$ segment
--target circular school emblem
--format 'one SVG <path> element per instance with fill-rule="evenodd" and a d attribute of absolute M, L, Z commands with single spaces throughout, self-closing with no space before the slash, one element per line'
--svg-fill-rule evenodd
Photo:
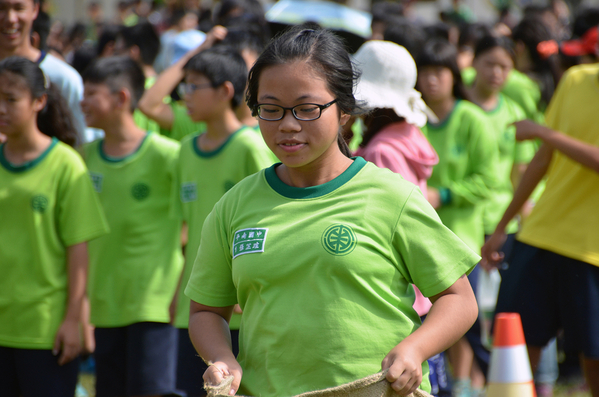
<path fill-rule="evenodd" d="M 147 184 L 141 183 L 136 183 L 132 188 L 132 193 L 133 197 L 137 200 L 141 200 L 145 199 L 149 196 L 150 190 L 149 186 Z"/>
<path fill-rule="evenodd" d="M 42 213 L 47 209 L 49 201 L 48 200 L 46 196 L 39 194 L 41 195 L 36 195 L 32 197 L 31 203 L 32 209 L 37 212 Z"/>
<path fill-rule="evenodd" d="M 329 227 L 325 230 L 322 236 L 321 241 L 324 248 L 330 254 L 338 256 L 343 256 L 352 252 L 355 248 L 357 243 L 357 239 L 355 234 L 351 227 L 345 225 L 337 224 Z"/>

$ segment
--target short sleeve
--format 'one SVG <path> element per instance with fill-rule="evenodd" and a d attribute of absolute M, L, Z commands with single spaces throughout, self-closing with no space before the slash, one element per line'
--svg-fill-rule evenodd
<path fill-rule="evenodd" d="M 98 197 L 93 187 L 89 176 L 81 158 L 73 153 L 73 160 L 70 165 L 61 176 L 62 180 L 59 185 L 57 208 L 57 214 L 59 234 L 63 244 L 67 247 L 91 240 L 107 233 L 109 228 Z"/>
<path fill-rule="evenodd" d="M 222 206 L 217 203 L 214 209 L 207 217 L 202 229 L 200 246 L 191 273 L 189 281 L 185 289 L 185 295 L 194 301 L 207 306 L 222 307 L 233 305 L 237 303 L 237 295 L 232 276 L 232 257 L 227 235 L 226 228 L 221 219 L 218 212 Z"/>
<path fill-rule="evenodd" d="M 406 267 L 410 278 L 410 282 L 416 285 L 426 297 L 431 297 L 445 290 L 455 283 L 463 275 L 469 273 L 479 261 L 480 257 L 442 223 L 435 211 L 416 187 L 411 193 L 402 210 L 394 232 L 392 244 L 399 254 Z"/>

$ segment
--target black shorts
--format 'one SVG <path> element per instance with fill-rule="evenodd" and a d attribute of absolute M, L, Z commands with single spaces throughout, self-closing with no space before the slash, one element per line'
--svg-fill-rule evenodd
<path fill-rule="evenodd" d="M 58 357 L 54 356 L 51 350 L 17 349 L 17 348 L 0 347 L 0 397 L 33 397 L 42 396 L 73 397 L 77 382 L 79 367 L 79 359 L 74 360 L 62 366 L 58 366 Z"/>
<path fill-rule="evenodd" d="M 94 355 L 96 362 L 96 397 L 152 395 L 180 395 L 176 388 L 176 360 L 178 332 L 171 324 L 144 322 L 123 327 L 95 329 L 96 347 Z"/>
<path fill-rule="evenodd" d="M 508 261 L 509 267 L 501 272 L 502 280 L 499 293 L 496 312 L 515 312 L 520 314 L 527 344 L 540 347 L 544 346 L 557 334 L 560 329 L 564 330 L 565 350 L 583 353 L 585 357 L 599 359 L 599 267 L 516 241 Z"/>

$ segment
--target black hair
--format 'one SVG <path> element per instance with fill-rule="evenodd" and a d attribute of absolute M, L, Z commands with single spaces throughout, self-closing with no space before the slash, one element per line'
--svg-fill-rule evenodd
<path fill-rule="evenodd" d="M 234 95 L 231 101 L 231 108 L 236 108 L 242 103 L 244 92 L 247 82 L 247 76 L 248 72 L 246 63 L 238 51 L 232 48 L 224 46 L 217 46 L 201 52 L 192 57 L 184 66 L 185 71 L 201 74 L 207 78 L 215 88 L 228 81 L 234 86 Z"/>
<path fill-rule="evenodd" d="M 413 58 L 417 58 L 426 40 L 426 34 L 422 28 L 404 18 L 398 18 L 391 21 L 388 25 L 384 33 L 384 40 L 393 42 L 404 47 L 411 54 Z"/>
<path fill-rule="evenodd" d="M 532 71 L 539 84 L 541 92 L 541 98 L 545 106 L 549 103 L 560 77 L 559 70 L 559 60 L 557 54 L 557 42 L 556 44 L 556 53 L 545 57 L 539 52 L 539 43 L 553 41 L 553 36 L 540 17 L 530 16 L 523 19 L 512 31 L 512 39 L 516 42 L 522 42 L 528 51 L 532 64 Z"/>
<path fill-rule="evenodd" d="M 217 44 L 227 46 L 236 50 L 241 53 L 244 50 L 250 50 L 259 55 L 264 50 L 266 43 L 264 33 L 258 25 L 252 24 L 244 24 L 240 25 L 236 25 L 228 30 L 225 39 Z"/>
<path fill-rule="evenodd" d="M 255 22 L 262 26 L 268 25 L 264 15 L 264 9 L 259 0 L 221 0 L 216 8 L 213 17 L 215 25 L 221 25 L 226 27 L 233 26 L 231 21 L 240 17 L 255 18 Z"/>
<path fill-rule="evenodd" d="M 120 31 L 120 35 L 123 39 L 127 48 L 130 48 L 134 46 L 138 47 L 140 51 L 141 61 L 144 65 L 152 65 L 154 62 L 160 50 L 160 39 L 151 23 L 147 22 L 142 22 L 133 26 L 125 27 Z"/>
<path fill-rule="evenodd" d="M 54 137 L 71 146 L 75 145 L 77 141 L 77 131 L 75 127 L 72 114 L 69 108 L 57 87 L 51 84 L 37 64 L 27 59 L 17 56 L 12 56 L 0 61 L 0 74 L 5 73 L 10 73 L 22 77 L 33 99 L 38 99 L 47 94 L 47 99 L 45 108 L 37 114 L 37 125 L 39 130 L 47 136 Z"/>
<path fill-rule="evenodd" d="M 364 119 L 366 130 L 363 135 L 363 139 L 359 146 L 365 147 L 381 130 L 390 124 L 405 121 L 404 117 L 397 115 L 394 109 L 386 108 L 376 108 L 367 114 Z"/>
<path fill-rule="evenodd" d="M 488 51 L 498 47 L 504 49 L 508 54 L 513 61 L 515 58 L 515 53 L 513 44 L 512 40 L 504 36 L 487 35 L 480 39 L 476 45 L 474 53 L 474 58 L 476 58 Z"/>
<path fill-rule="evenodd" d="M 424 30 L 429 40 L 434 39 L 439 39 L 437 38 L 443 39 L 449 41 L 450 39 L 450 34 L 451 26 L 444 22 L 438 22 L 433 24 L 425 26 Z"/>
<path fill-rule="evenodd" d="M 578 11 L 572 25 L 572 37 L 582 37 L 588 30 L 592 28 L 596 28 L 599 24 L 599 8 L 595 7 L 588 7 L 582 8 L 578 10 Z"/>
<path fill-rule="evenodd" d="M 36 32 L 40 39 L 39 44 L 39 49 L 43 51 L 47 51 L 47 39 L 49 35 L 51 27 L 51 21 L 50 16 L 46 13 L 40 10 L 36 18 L 32 24 L 32 33 Z"/>
<path fill-rule="evenodd" d="M 80 75 L 86 70 L 89 65 L 96 57 L 96 50 L 93 45 L 86 43 L 85 42 L 82 46 L 74 51 L 72 60 L 71 61 L 71 65 Z"/>
<path fill-rule="evenodd" d="M 455 46 L 443 39 L 434 39 L 427 42 L 416 62 L 418 69 L 421 69 L 428 66 L 439 66 L 448 68 L 452 72 L 453 78 L 453 88 L 452 92 L 454 97 L 460 99 L 468 99 L 467 93 L 463 84 L 461 74 L 457 62 L 457 50 Z"/>
<path fill-rule="evenodd" d="M 108 24 L 110 25 L 103 25 L 102 29 L 102 33 L 98 39 L 96 46 L 96 56 L 102 56 L 105 48 L 108 44 L 112 43 L 114 44 L 123 26 Z"/>
<path fill-rule="evenodd" d="M 351 115 L 357 115 L 363 113 L 363 109 L 357 102 L 353 94 L 353 90 L 360 73 L 354 66 L 340 38 L 328 30 L 321 29 L 315 30 L 297 26 L 287 30 L 272 40 L 258 59 L 250 71 L 246 100 L 255 117 L 257 115 L 256 111 L 259 82 L 261 75 L 265 68 L 276 65 L 280 65 L 302 60 L 312 67 L 324 77 L 328 88 L 337 101 L 336 103 L 341 112 Z M 350 153 L 349 149 L 340 132 L 338 138 L 339 147 L 344 154 L 349 157 Z"/>
<path fill-rule="evenodd" d="M 131 95 L 131 101 L 130 112 L 134 111 L 145 90 L 145 78 L 142 68 L 133 60 L 127 56 L 114 56 L 112 57 L 100 58 L 93 61 L 84 72 L 82 76 L 84 82 L 88 82 L 94 84 L 103 84 L 107 86 L 111 92 L 116 92 L 124 88 L 128 89 Z"/>
<path fill-rule="evenodd" d="M 381 22 L 386 24 L 390 22 L 395 18 L 403 16 L 404 12 L 403 5 L 398 2 L 385 1 L 381 1 L 372 4 L 371 10 L 372 18 L 372 23 Z"/>
<path fill-rule="evenodd" d="M 463 23 L 459 28 L 459 32 L 458 47 L 461 51 L 463 47 L 471 48 L 473 51 L 478 42 L 484 37 L 492 34 L 492 30 L 486 25 L 481 23 Z"/>

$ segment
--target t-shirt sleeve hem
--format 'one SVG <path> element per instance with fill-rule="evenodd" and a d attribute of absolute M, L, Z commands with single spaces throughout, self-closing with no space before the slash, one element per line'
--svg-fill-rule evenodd
<path fill-rule="evenodd" d="M 480 260 L 480 256 L 473 252 L 466 255 L 463 259 L 458 262 L 456 266 L 451 267 L 449 272 L 442 276 L 439 282 L 433 285 L 425 287 L 418 286 L 423 295 L 428 298 L 444 291 L 456 282 L 461 276 L 470 274 Z"/>
<path fill-rule="evenodd" d="M 196 302 L 206 306 L 219 307 L 225 307 L 234 305 L 238 303 L 236 297 L 226 297 L 208 296 L 204 291 L 202 292 L 188 284 L 184 292 L 187 297 Z"/>
<path fill-rule="evenodd" d="M 96 229 L 81 233 L 75 236 L 67 238 L 63 238 L 63 242 L 65 246 L 69 247 L 74 245 L 89 241 L 102 236 L 109 232 L 108 228 L 104 227 L 102 228 Z"/>

